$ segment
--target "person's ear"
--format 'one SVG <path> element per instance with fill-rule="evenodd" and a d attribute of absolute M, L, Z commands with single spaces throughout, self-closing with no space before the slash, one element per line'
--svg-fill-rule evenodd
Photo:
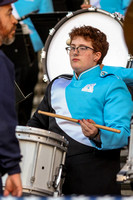
<path fill-rule="evenodd" d="M 98 61 L 101 57 L 102 53 L 101 55 L 101 52 L 96 52 L 95 54 L 94 61 L 97 62 L 98 62 Z"/>

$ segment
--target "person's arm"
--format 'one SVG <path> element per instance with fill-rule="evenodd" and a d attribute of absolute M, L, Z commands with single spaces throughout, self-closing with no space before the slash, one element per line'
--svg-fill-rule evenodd
<path fill-rule="evenodd" d="M 17 123 L 16 113 L 15 106 L 15 100 L 14 79 L 14 68 L 12 63 L 1 53 L 0 58 L 0 64 L 1 62 L 0 69 L 0 119 L 0 124 L 1 122 L 0 129 L 0 171 L 3 176 L 6 173 L 14 174 L 15 173 L 20 173 L 20 170 L 19 163 L 21 159 L 19 144 L 15 134 L 15 130 Z"/>
<path fill-rule="evenodd" d="M 21 197 L 22 195 L 22 186 L 20 174 L 12 174 L 14 175 L 10 175 L 7 177 L 4 191 L 4 196 L 8 196 L 10 193 L 12 196 Z"/>
<path fill-rule="evenodd" d="M 131 86 L 133 86 L 133 68 L 116 67 L 108 66 L 103 66 L 102 72 L 103 71 L 105 71 L 109 73 L 114 74 L 123 80 L 126 84 L 126 85 Z"/>
<path fill-rule="evenodd" d="M 110 82 L 110 85 L 107 92 L 106 91 L 105 103 L 103 111 L 104 120 L 105 124 L 103 125 L 113 128 L 118 129 L 122 132 L 121 133 L 117 133 L 104 130 L 100 129 L 99 134 L 100 134 L 101 144 L 101 149 L 113 149 L 120 148 L 128 144 L 128 138 L 130 135 L 130 123 L 133 106 L 130 93 L 125 85 L 122 81 L 118 79 L 114 79 L 114 81 Z"/>

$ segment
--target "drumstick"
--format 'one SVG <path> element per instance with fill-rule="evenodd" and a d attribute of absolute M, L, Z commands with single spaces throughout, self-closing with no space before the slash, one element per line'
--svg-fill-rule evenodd
<path fill-rule="evenodd" d="M 77 123 L 80 121 L 77 119 L 72 118 L 60 115 L 48 112 L 43 112 L 45 111 L 38 110 L 38 113 L 41 114 L 46 115 L 52 117 L 58 118 L 70 121 Z M 92 123 L 93 125 L 94 126 L 98 128 L 110 131 L 118 133 L 122 132 L 120 130 L 108 127 L 105 126 Z"/>

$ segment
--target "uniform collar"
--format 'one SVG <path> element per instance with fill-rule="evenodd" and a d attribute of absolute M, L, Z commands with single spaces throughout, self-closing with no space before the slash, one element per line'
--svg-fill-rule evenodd
<path fill-rule="evenodd" d="M 73 79 L 76 80 L 82 80 L 87 78 L 88 79 L 93 79 L 98 76 L 100 75 L 101 70 L 99 65 L 97 65 L 83 72 L 78 76 L 80 77 L 77 77 L 77 76 L 74 71 L 74 75 Z"/>

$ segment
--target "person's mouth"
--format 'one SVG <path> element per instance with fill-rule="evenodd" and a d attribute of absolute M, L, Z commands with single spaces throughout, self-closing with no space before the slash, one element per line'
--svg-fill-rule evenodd
<path fill-rule="evenodd" d="M 73 58 L 72 61 L 75 62 L 79 61 L 79 59 L 75 58 Z"/>
<path fill-rule="evenodd" d="M 14 27 L 11 29 L 11 33 L 13 33 L 13 35 L 16 31 L 16 27 Z"/>
<path fill-rule="evenodd" d="M 17 30 L 12 30 L 12 34 L 14 35 L 16 31 Z"/>

